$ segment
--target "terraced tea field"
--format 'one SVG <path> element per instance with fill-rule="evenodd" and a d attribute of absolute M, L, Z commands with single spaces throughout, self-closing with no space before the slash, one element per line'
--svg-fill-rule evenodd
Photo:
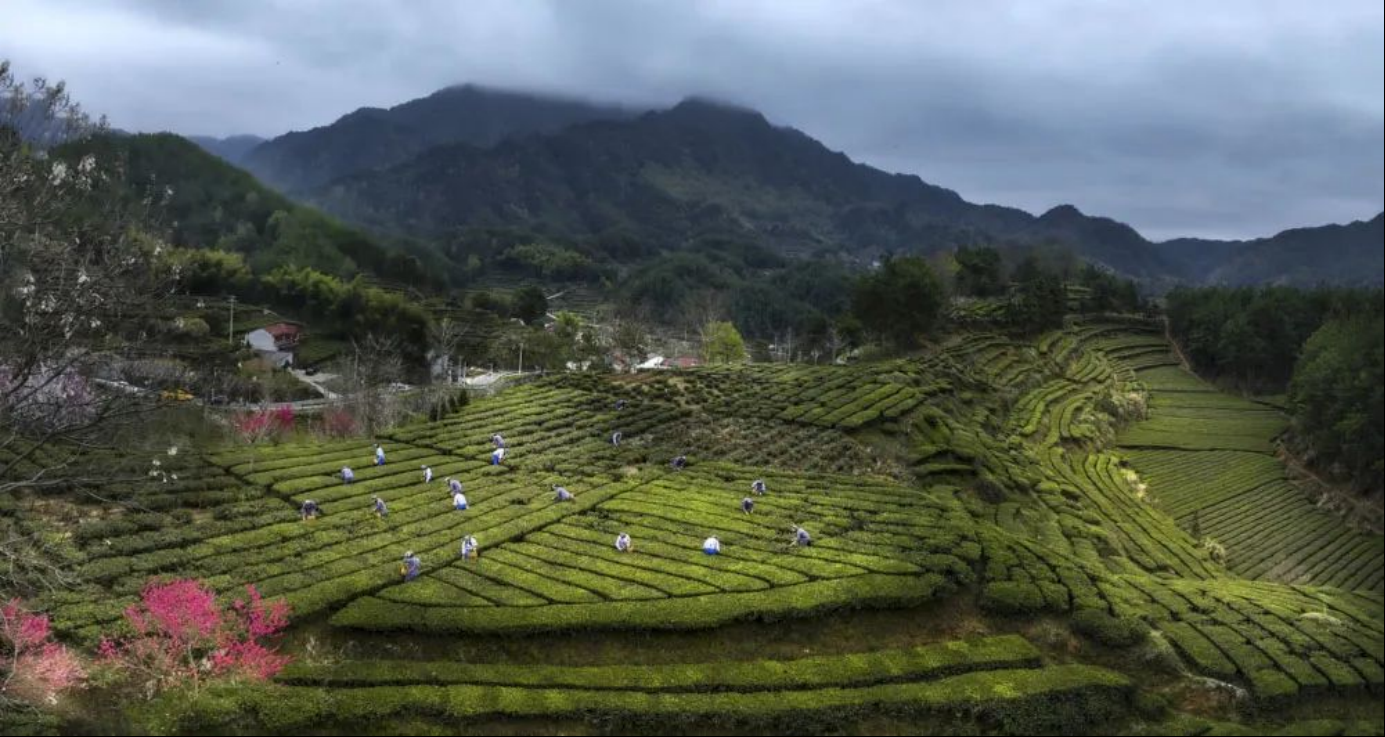
<path fill-rule="evenodd" d="M 513 388 L 436 422 L 406 425 L 380 436 L 390 461 L 371 466 L 372 441 L 302 442 L 165 458 L 157 481 L 120 490 L 126 512 L 84 521 L 75 532 L 87 586 L 45 601 L 63 632 L 90 640 L 112 625 L 150 575 L 195 576 L 228 593 L 247 583 L 287 600 L 311 633 L 409 655 L 306 659 L 274 686 L 211 693 L 203 702 L 158 706 L 165 727 L 213 731 L 231 724 L 279 732 L 319 731 L 372 719 L 421 719 L 439 725 L 592 718 L 608 725 L 844 730 L 870 715 L 889 715 L 904 732 L 962 728 L 1013 733 L 1136 729 L 1134 692 L 1183 682 L 1181 671 L 1244 689 L 1243 706 L 1290 719 L 1323 697 L 1362 703 L 1385 687 L 1381 537 L 1353 532 L 1343 521 L 1317 509 L 1286 479 L 1271 450 L 1284 421 L 1277 409 L 1218 393 L 1181 369 L 1152 324 L 1128 320 L 1081 323 L 1027 342 L 981 332 L 955 339 L 918 358 L 851 367 L 763 364 L 620 376 L 565 375 Z M 751 648 L 731 658 L 709 651 L 674 664 L 611 662 L 683 632 L 777 632 L 769 621 L 832 622 L 859 608 L 943 613 L 931 639 L 873 647 L 869 632 L 848 649 L 824 635 L 829 652 L 769 660 Z M 575 664 L 451 661 L 429 653 L 456 642 L 576 642 L 597 643 Z M 1215 720 L 1240 716 L 1182 714 L 1177 702 L 1168 728 L 1197 732 L 1234 729 Z M 1019 637 L 1040 622 L 1053 623 L 1077 639 Z M 402 581 L 399 562 L 407 550 L 422 557 L 422 576 Z M 469 508 L 454 511 L 445 478 L 463 482 Z M 1181 667 L 1151 677 L 1144 657 L 1174 659 Z M 296 509 L 307 498 L 322 506 L 322 518 L 300 522 Z M 489 464 L 496 432 L 508 441 L 504 464 Z M 479 558 L 459 556 L 466 535 L 479 542 Z M 1213 558 L 1203 536 L 1226 546 L 1225 561 Z M 390 505 L 385 520 L 370 512 L 375 495 Z M 812 546 L 794 545 L 795 527 L 811 532 Z M 632 535 L 633 551 L 615 549 L 620 532 Z M 700 549 L 710 535 L 721 541 L 717 556 Z M 352 485 L 336 475 L 344 465 L 357 471 Z M 553 485 L 570 489 L 573 499 L 558 501 Z M 424 637 L 418 650 L 390 647 Z"/>
<path fill-rule="evenodd" d="M 660 474 L 643 483 L 617 482 L 579 492 L 573 507 L 561 521 L 518 539 L 489 527 L 480 516 L 466 530 L 496 544 L 477 561 L 452 560 L 421 580 L 388 587 L 374 597 L 358 600 L 332 618 L 335 624 L 371 629 L 407 628 L 434 631 L 525 631 L 604 626 L 648 628 L 711 626 L 754 614 L 836 606 L 846 603 L 922 601 L 969 578 L 968 556 L 978 552 L 966 511 L 951 497 L 920 494 L 894 484 L 846 477 L 762 474 L 773 492 L 758 499 L 752 515 L 741 512 L 740 503 L 754 479 L 745 468 L 724 464 L 700 464 L 683 473 Z M 818 542 L 809 548 L 794 547 L 789 532 L 796 524 L 811 530 Z M 632 535 L 639 555 L 619 553 L 611 543 L 622 530 Z M 706 556 L 699 552 L 703 538 L 717 534 L 723 546 L 720 556 Z"/>
<path fill-rule="evenodd" d="M 285 674 L 286 687 L 226 694 L 239 709 L 219 714 L 220 724 L 230 726 L 253 713 L 265 727 L 279 733 L 331 725 L 349 726 L 383 718 L 433 716 L 459 721 L 503 717 L 556 718 L 598 714 L 610 723 L 662 731 L 671 722 L 694 721 L 737 727 L 781 723 L 814 729 L 840 724 L 854 714 L 933 716 L 956 720 L 972 713 L 992 721 L 1022 723 L 1050 732 L 1118 714 L 1132 687 L 1127 678 L 1108 670 L 1082 665 L 1042 665 L 1039 652 L 1021 637 L 1005 636 L 848 656 L 829 656 L 786 661 L 710 662 L 668 666 L 621 667 L 471 666 L 448 662 L 349 662 L 322 669 L 296 668 Z M 206 727 L 207 719 L 192 722 Z"/>
<path fill-rule="evenodd" d="M 1310 583 L 1377 592 L 1385 590 L 1385 545 L 1380 536 L 1353 531 L 1337 515 L 1323 510 L 1286 479 L 1284 467 L 1273 454 L 1272 440 L 1287 428 L 1287 419 L 1277 408 L 1224 394 L 1180 368 L 1164 366 L 1137 371 L 1137 378 L 1151 387 L 1150 418 L 1123 431 L 1119 442 L 1155 502 L 1196 538 L 1208 538 L 1225 547 L 1227 567 L 1243 577 L 1293 583 Z"/>

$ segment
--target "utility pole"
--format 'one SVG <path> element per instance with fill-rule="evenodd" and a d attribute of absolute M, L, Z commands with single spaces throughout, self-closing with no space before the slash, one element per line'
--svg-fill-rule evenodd
<path fill-rule="evenodd" d="M 228 344 L 234 347 L 234 313 L 236 301 L 236 297 L 232 294 L 229 299 L 229 304 L 230 318 L 228 324 Z"/>
<path fill-rule="evenodd" d="M 524 342 L 522 338 L 519 345 L 519 359 L 518 372 L 522 374 Z"/>

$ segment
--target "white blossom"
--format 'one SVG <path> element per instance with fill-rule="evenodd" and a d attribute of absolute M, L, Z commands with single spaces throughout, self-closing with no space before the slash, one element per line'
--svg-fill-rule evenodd
<path fill-rule="evenodd" d="M 35 293 L 36 289 L 35 281 L 32 274 L 26 274 L 21 285 L 15 289 L 17 294 L 22 300 L 27 301 Z"/>
<path fill-rule="evenodd" d="M 59 160 L 54 163 L 51 172 L 49 181 L 52 186 L 57 186 L 67 179 L 68 171 L 68 167 L 64 161 Z"/>

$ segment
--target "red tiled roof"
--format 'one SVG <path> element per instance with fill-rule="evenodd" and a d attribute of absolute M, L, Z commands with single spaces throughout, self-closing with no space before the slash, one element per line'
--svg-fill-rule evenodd
<path fill-rule="evenodd" d="M 302 330 L 300 326 L 289 323 L 276 323 L 265 327 L 266 332 L 270 333 L 274 338 L 279 339 L 287 337 L 296 337 L 300 334 Z"/>

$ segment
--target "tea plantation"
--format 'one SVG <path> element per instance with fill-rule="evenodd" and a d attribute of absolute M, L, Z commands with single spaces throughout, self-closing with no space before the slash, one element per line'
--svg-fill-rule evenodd
<path fill-rule="evenodd" d="M 195 576 L 226 592 L 250 582 L 293 607 L 296 662 L 272 685 L 212 690 L 196 701 L 158 700 L 141 712 L 149 729 L 302 733 L 344 728 L 408 734 L 408 729 L 625 730 L 976 731 L 1010 733 L 1382 733 L 1377 699 L 1385 685 L 1383 540 L 1316 506 L 1288 477 L 1273 451 L 1287 421 L 1271 406 L 1221 393 L 1181 368 L 1156 326 L 1134 319 L 1081 322 L 1029 342 L 983 332 L 957 337 L 918 358 L 854 366 L 763 364 L 612 376 L 566 374 L 510 389 L 436 422 L 406 425 L 380 436 L 389 462 L 374 467 L 368 440 L 273 445 L 167 458 L 156 481 L 123 489 L 137 511 L 85 523 L 77 532 L 87 589 L 52 595 L 44 604 L 64 633 L 91 640 L 110 628 L 151 575 Z M 422 576 L 404 582 L 399 564 L 407 550 L 422 559 Z M 469 508 L 454 511 L 447 478 L 463 482 Z M 505 463 L 491 466 L 492 435 L 507 441 Z M 306 498 L 324 510 L 316 521 L 297 518 Z M 734 632 L 731 647 L 688 644 Z M 468 534 L 480 545 L 475 559 L 458 554 Z M 811 532 L 812 546 L 794 545 L 795 527 Z M 383 520 L 370 511 L 377 495 L 390 507 Z M 721 554 L 703 554 L 703 540 L 717 536 Z M 612 544 L 623 531 L 634 541 L 629 553 Z M 813 644 L 791 653 L 776 637 Z M 558 502 L 553 485 L 570 489 L 573 499 Z M 486 642 L 476 658 L 457 653 Z"/>

